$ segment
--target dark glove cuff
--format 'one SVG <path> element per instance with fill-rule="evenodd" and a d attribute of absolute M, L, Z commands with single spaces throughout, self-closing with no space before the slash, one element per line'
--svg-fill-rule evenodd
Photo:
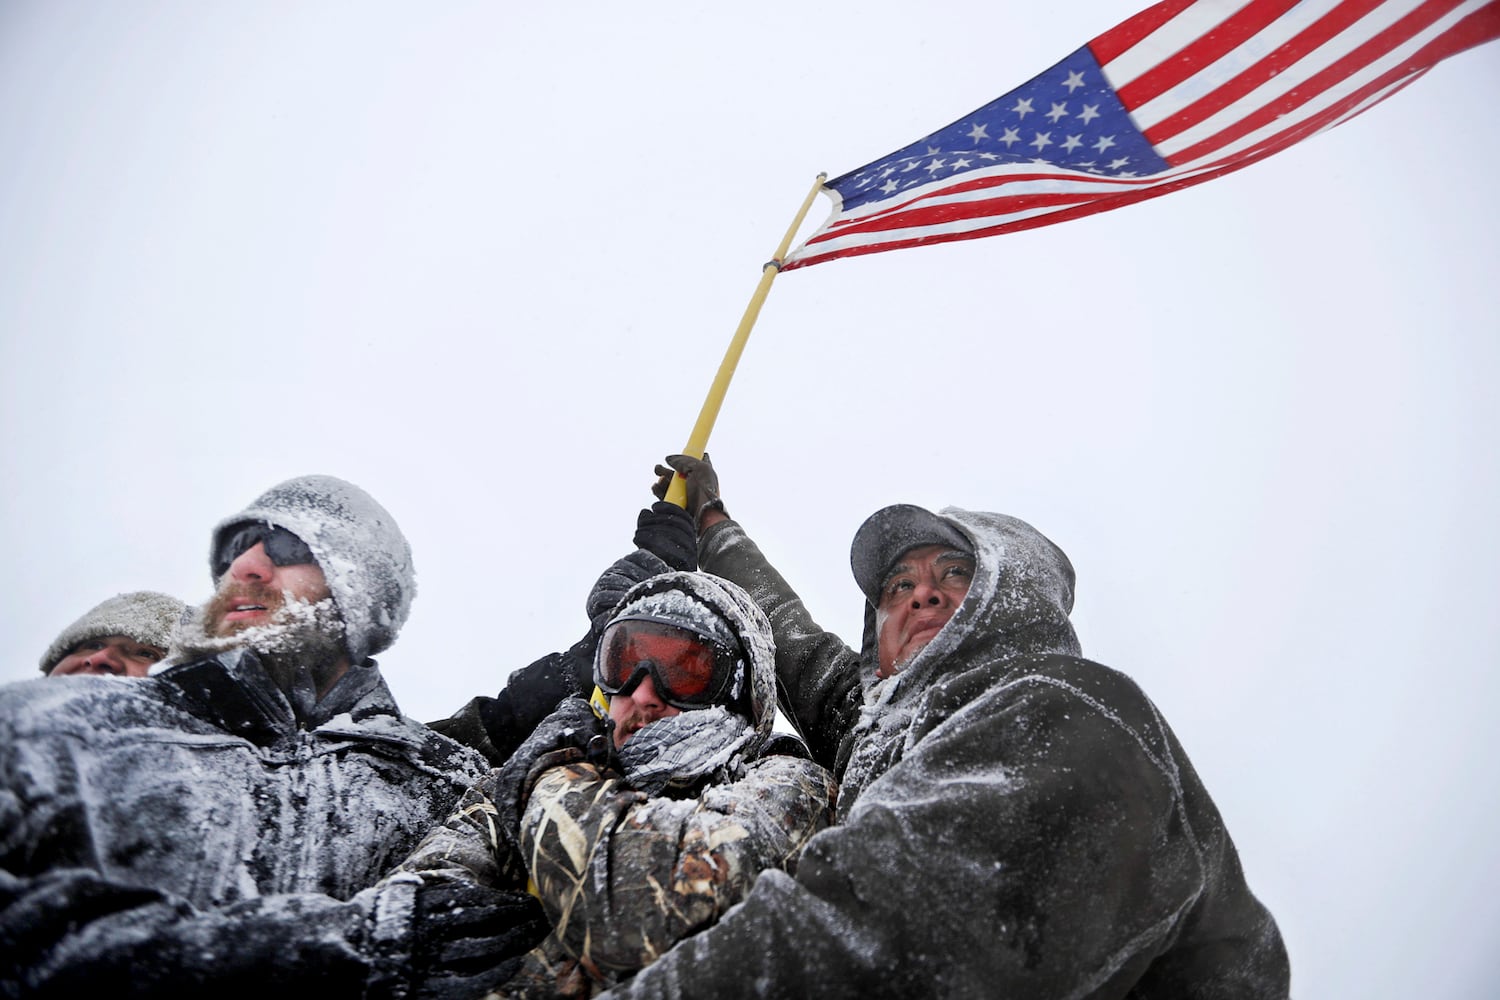
<path fill-rule="evenodd" d="M 695 527 L 700 534 L 703 530 L 702 518 L 705 512 L 711 509 L 716 510 L 728 517 L 729 516 L 722 499 L 716 497 L 700 506 L 694 518 Z"/>

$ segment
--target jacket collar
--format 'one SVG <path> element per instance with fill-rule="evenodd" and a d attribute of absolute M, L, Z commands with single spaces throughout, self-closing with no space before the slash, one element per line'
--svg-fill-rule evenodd
<path fill-rule="evenodd" d="M 260 745 L 269 745 L 294 736 L 298 728 L 315 729 L 335 717 L 349 712 L 358 722 L 373 715 L 400 716 L 373 658 L 348 670 L 320 702 L 304 704 L 301 721 L 290 700 L 270 677 L 253 651 L 239 649 L 172 667 L 157 675 L 165 685 L 176 690 L 194 714 L 226 731 Z"/>

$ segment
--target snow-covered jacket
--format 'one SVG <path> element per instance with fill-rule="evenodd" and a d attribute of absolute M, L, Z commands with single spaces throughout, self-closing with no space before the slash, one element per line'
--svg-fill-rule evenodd
<path fill-rule="evenodd" d="M 1288 963 L 1277 925 L 1248 888 L 1224 823 L 1170 728 L 1140 689 L 1124 675 L 1081 657 L 1070 623 L 1073 572 L 1064 554 L 1029 526 L 1012 518 L 949 508 L 941 514 L 974 543 L 976 571 L 967 596 L 943 630 L 895 677 L 875 683 L 874 614 L 867 606 L 865 645 L 858 654 L 818 627 L 795 594 L 733 520 L 704 532 L 701 565 L 746 587 L 768 613 L 776 634 L 779 678 L 790 714 L 814 751 L 841 779 L 839 823 L 808 842 L 794 875 L 767 871 L 741 905 L 607 995 L 626 997 L 774 997 L 1280 998 L 1288 994 Z"/>
<path fill-rule="evenodd" d="M 32 681 L 0 689 L 0 954 L 0 996 L 111 982 L 109 969 L 131 971 L 116 993 L 210 983 L 241 962 L 250 973 L 291 980 L 336 968 L 357 994 L 368 980 L 400 972 L 415 916 L 424 911 L 414 883 L 391 887 L 382 898 L 344 905 L 402 859 L 484 770 L 481 756 L 401 716 L 373 660 L 347 671 L 302 724 L 252 652 L 241 650 L 171 668 L 139 681 L 86 677 Z M 257 958 L 279 953 L 279 968 L 256 967 Z M 327 969 L 312 953 L 327 948 Z"/>
<path fill-rule="evenodd" d="M 729 623 L 747 653 L 754 732 L 737 755 L 692 785 L 653 796 L 637 789 L 613 766 L 590 762 L 580 751 L 555 755 L 536 764 L 519 831 L 521 854 L 554 932 L 530 957 L 521 974 L 501 991 L 507 997 L 587 996 L 648 964 L 678 941 L 710 925 L 747 893 L 763 869 L 793 870 L 804 843 L 833 820 L 835 787 L 829 772 L 811 760 L 800 739 L 775 732 L 775 652 L 768 622 L 744 592 L 702 573 L 674 573 L 633 588 L 624 603 L 654 587 L 691 592 L 701 606 Z M 481 782 L 443 834 L 424 843 L 426 858 L 414 858 L 405 869 L 450 867 L 461 857 L 482 880 L 504 878 L 495 860 L 506 855 L 492 824 L 494 789 Z M 475 843 L 485 845 L 475 866 Z"/>

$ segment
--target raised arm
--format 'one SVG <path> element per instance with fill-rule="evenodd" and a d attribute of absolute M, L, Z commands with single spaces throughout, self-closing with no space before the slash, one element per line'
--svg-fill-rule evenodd
<path fill-rule="evenodd" d="M 717 474 L 706 455 L 702 460 L 675 454 L 666 460 L 687 481 L 689 509 L 696 511 L 699 534 L 699 563 L 704 570 L 743 586 L 766 614 L 772 625 L 776 648 L 776 667 L 783 711 L 793 722 L 818 761 L 838 773 L 843 766 L 841 749 L 858 716 L 864 693 L 859 655 L 838 636 L 822 629 L 812 617 L 799 595 L 771 564 L 740 524 L 730 518 L 720 497 Z"/>

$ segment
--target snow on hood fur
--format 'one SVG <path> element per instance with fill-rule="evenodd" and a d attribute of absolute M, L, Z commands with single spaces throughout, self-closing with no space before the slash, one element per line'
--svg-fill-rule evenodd
<path fill-rule="evenodd" d="M 40 670 L 46 674 L 82 642 L 121 634 L 141 644 L 167 649 L 185 608 L 184 602 L 165 594 L 147 591 L 118 594 L 101 602 L 63 630 L 48 648 L 40 660 Z"/>
<path fill-rule="evenodd" d="M 1073 604 L 1075 577 L 1071 562 L 1061 549 L 1026 522 L 998 513 L 973 512 L 949 506 L 936 515 L 971 541 L 975 557 L 975 572 L 968 593 L 948 623 L 901 672 L 902 687 L 931 681 L 940 664 L 967 664 L 979 656 L 989 658 L 1038 653 L 1080 654 L 1080 647 L 1069 617 Z M 865 605 L 865 631 L 861 657 L 866 676 L 872 676 L 878 660 L 874 608 Z"/>
<path fill-rule="evenodd" d="M 700 571 L 664 573 L 642 582 L 628 590 L 610 616 L 610 623 L 620 617 L 628 617 L 634 608 L 649 605 L 652 616 L 677 621 L 705 635 L 722 635 L 726 624 L 738 639 L 748 661 L 752 718 L 757 737 L 754 746 L 762 745 L 773 729 L 776 709 L 775 647 L 771 626 L 765 614 L 745 590 L 730 581 Z"/>
<path fill-rule="evenodd" d="M 210 564 L 222 538 L 237 526 L 255 521 L 285 528 L 299 537 L 311 550 L 325 576 L 333 600 L 345 623 L 345 646 L 354 664 L 391 646 L 408 616 L 417 585 L 409 544 L 390 513 L 361 488 L 332 476 L 312 475 L 290 479 L 266 491 L 241 512 L 221 521 L 214 531 L 210 548 Z"/>

